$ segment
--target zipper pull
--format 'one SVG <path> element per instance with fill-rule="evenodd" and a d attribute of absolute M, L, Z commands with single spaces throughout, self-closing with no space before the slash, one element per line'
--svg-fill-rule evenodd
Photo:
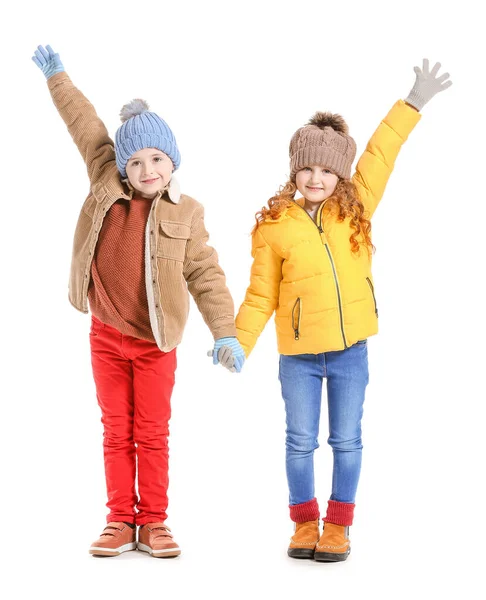
<path fill-rule="evenodd" d="M 323 233 L 323 229 L 321 225 L 319 223 L 318 228 L 318 230 L 321 235 Z"/>
<path fill-rule="evenodd" d="M 298 329 L 294 330 L 295 332 L 295 337 L 294 335 L 295 340 L 297 340 L 298 341 L 300 337 L 299 334 L 299 330 Z"/>

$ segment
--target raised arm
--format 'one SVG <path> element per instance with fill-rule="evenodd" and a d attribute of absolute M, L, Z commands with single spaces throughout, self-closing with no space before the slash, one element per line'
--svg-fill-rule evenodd
<path fill-rule="evenodd" d="M 418 112 L 437 93 L 446 89 L 451 85 L 452 81 L 446 81 L 450 75 L 446 73 L 436 78 L 441 63 L 437 63 L 429 73 L 429 61 L 424 58 L 422 70 L 415 66 L 416 80 L 410 93 L 405 100 L 398 100 L 373 134 L 357 164 L 355 173 L 352 179 L 358 189 L 362 201 L 370 217 L 372 216 L 383 195 L 388 180 L 394 167 L 395 161 L 402 146 L 422 116 Z"/>
<path fill-rule="evenodd" d="M 109 164 L 114 164 L 115 156 L 113 143 L 109 136 L 106 128 L 92 105 L 80 91 L 74 86 L 66 72 L 58 54 L 53 51 L 48 44 L 45 49 L 40 45 L 32 59 L 45 75 L 53 101 L 60 115 L 64 121 L 86 165 L 91 183 L 96 182 Z"/>

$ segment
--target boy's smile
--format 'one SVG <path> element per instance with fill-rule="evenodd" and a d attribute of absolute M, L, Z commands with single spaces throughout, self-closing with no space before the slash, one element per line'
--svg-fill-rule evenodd
<path fill-rule="evenodd" d="M 174 167 L 172 161 L 166 154 L 159 150 L 154 148 L 144 148 L 131 156 L 126 166 L 127 176 L 131 185 L 143 198 L 152 199 L 156 196 L 158 192 L 165 188 L 170 181 Z"/>

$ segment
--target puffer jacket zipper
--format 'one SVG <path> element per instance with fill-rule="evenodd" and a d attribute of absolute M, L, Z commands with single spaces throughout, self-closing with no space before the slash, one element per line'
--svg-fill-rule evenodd
<path fill-rule="evenodd" d="M 299 341 L 300 337 L 300 323 L 302 311 L 302 304 L 301 299 L 302 298 L 298 297 L 292 309 L 292 326 L 294 333 L 294 339 Z M 297 318 L 294 316 L 298 307 Z"/>
<path fill-rule="evenodd" d="M 319 219 L 319 224 L 316 223 L 313 218 L 309 215 L 305 209 L 296 202 L 295 204 L 300 207 L 311 220 L 314 225 L 317 229 L 320 235 L 321 241 L 325 247 L 330 261 L 333 273 L 337 294 L 338 300 L 338 304 L 340 320 L 340 325 L 344 347 L 348 348 L 346 341 L 343 316 L 342 303 L 340 291 L 339 284 L 336 271 L 334 262 L 329 248 L 327 242 L 322 242 L 321 234 L 323 233 L 322 220 L 322 209 L 320 210 Z"/>
<path fill-rule="evenodd" d="M 374 304 L 376 317 L 378 318 L 378 311 L 376 299 L 374 291 L 374 287 L 370 279 L 371 278 L 366 277 L 366 279 L 369 285 L 370 289 L 372 293 Z"/>

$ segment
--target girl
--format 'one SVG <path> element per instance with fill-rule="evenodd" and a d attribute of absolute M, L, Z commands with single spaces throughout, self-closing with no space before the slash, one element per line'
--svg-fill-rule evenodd
<path fill-rule="evenodd" d="M 90 549 L 92 555 L 113 556 L 136 548 L 136 525 L 140 525 L 138 548 L 156 557 L 178 556 L 181 552 L 167 526 L 168 446 L 170 403 L 176 365 L 176 347 L 181 340 L 189 309 L 188 288 L 214 338 L 213 362 L 217 363 L 225 344 L 237 355 L 244 354 L 236 339 L 233 302 L 215 251 L 207 245 L 208 235 L 204 225 L 202 205 L 181 193 L 172 174 L 180 165 L 180 153 L 174 136 L 168 125 L 141 100 L 132 101 L 121 110 L 122 123 L 113 142 L 91 104 L 71 82 L 58 55 L 49 47 L 39 46 L 33 59 L 45 75 L 52 98 L 87 166 L 91 190 L 82 208 L 75 233 L 69 289 L 70 303 L 83 313 L 92 312 L 90 340 L 93 371 L 104 430 L 104 459 L 109 511 L 106 528 Z M 136 472 L 138 476 L 138 497 L 135 488 Z M 241 368 L 243 360 L 240 356 L 237 366 Z"/>
<path fill-rule="evenodd" d="M 286 466 L 290 503 L 290 518 L 296 525 L 287 555 L 296 558 L 313 558 L 319 561 L 344 561 L 351 551 L 347 528 L 353 523 L 353 511 L 361 464 L 361 422 L 366 386 L 368 382 L 367 339 L 378 331 L 378 310 L 371 270 L 371 218 L 382 196 L 400 148 L 420 119 L 419 110 L 438 92 L 451 86 L 448 73 L 436 78 L 440 66 L 438 62 L 429 73 L 428 61 L 424 60 L 422 70 L 415 66 L 416 81 L 409 97 L 396 103 L 374 133 L 351 178 L 351 168 L 357 148 L 342 116 L 319 112 L 293 135 L 290 144 L 290 179 L 257 215 L 257 222 L 252 234 L 252 267 L 250 284 L 236 320 L 237 335 L 247 357 L 274 310 L 280 356 L 279 375 L 286 412 Z M 332 490 L 321 536 L 319 530 L 319 508 L 314 493 L 313 453 L 317 446 L 323 378 L 327 378 L 330 444 L 333 450 Z M 303 197 L 295 200 L 297 189 Z"/>

